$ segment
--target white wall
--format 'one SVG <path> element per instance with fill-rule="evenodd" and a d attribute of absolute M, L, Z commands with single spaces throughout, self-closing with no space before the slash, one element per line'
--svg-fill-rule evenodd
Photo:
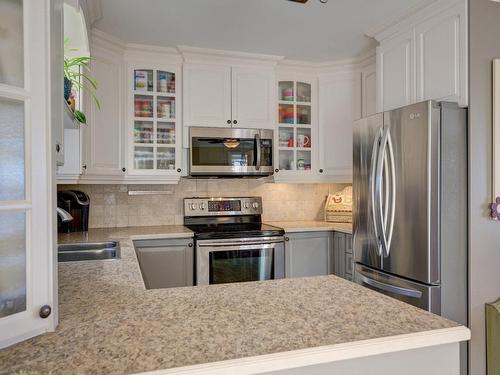
<path fill-rule="evenodd" d="M 469 213 L 470 219 L 469 239 L 470 249 L 470 315 L 472 332 L 471 351 L 471 375 L 486 375 L 484 304 L 500 298 L 500 222 L 495 222 L 489 219 L 488 204 L 492 199 L 492 58 L 500 58 L 500 4 L 489 0 L 469 0 L 470 40 L 470 109 L 469 116 L 470 190 Z"/>

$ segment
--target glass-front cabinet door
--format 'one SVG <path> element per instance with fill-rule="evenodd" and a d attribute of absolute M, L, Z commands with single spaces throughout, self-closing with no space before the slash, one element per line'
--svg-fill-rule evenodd
<path fill-rule="evenodd" d="M 50 19 L 53 26 L 62 25 L 62 2 L 52 1 L 50 6 L 46 0 L 0 0 L 0 23 L 2 31 L 0 35 L 0 348 L 53 329 L 57 320 L 57 291 L 54 295 L 54 280 L 55 258 L 53 250 L 53 235 L 55 207 L 50 204 L 55 182 L 51 177 L 55 162 L 55 150 L 49 137 L 51 124 L 48 118 L 59 118 L 46 99 L 50 92 L 49 78 L 58 83 L 63 78 L 47 74 L 51 51 L 56 54 L 58 46 L 62 49 L 62 34 L 57 34 L 46 21 Z M 53 41 L 60 40 L 60 46 L 51 43 L 52 50 L 47 47 L 49 43 L 45 39 L 50 35 Z M 59 91 L 61 96 L 54 102 L 63 103 L 63 89 L 62 84 Z"/>
<path fill-rule="evenodd" d="M 129 131 L 129 174 L 146 175 L 169 175 L 178 177 L 181 175 L 180 150 L 181 139 L 180 132 L 180 86 L 179 82 L 180 68 L 141 66 L 133 66 L 129 71 L 131 91 L 129 109 L 130 126 Z"/>
<path fill-rule="evenodd" d="M 290 178 L 305 179 L 310 178 L 315 168 L 316 159 L 315 155 L 317 140 L 315 139 L 316 133 L 314 92 L 315 86 L 313 79 L 301 79 L 297 77 L 286 78 L 281 76 L 278 82 L 278 102 L 277 148 L 275 167 L 275 179 Z"/>

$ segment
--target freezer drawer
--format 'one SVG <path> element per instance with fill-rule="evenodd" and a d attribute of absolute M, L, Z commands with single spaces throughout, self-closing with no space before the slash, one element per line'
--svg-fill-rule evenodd
<path fill-rule="evenodd" d="M 398 277 L 378 271 L 356 263 L 354 271 L 354 281 L 359 284 L 371 289 L 407 303 L 439 315 L 441 314 L 440 296 L 441 292 L 440 286 L 432 286 L 411 281 Z"/>

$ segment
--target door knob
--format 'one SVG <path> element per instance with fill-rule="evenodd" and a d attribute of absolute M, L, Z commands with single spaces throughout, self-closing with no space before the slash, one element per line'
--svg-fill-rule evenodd
<path fill-rule="evenodd" d="M 51 312 L 51 307 L 49 305 L 45 305 L 41 307 L 39 312 L 39 316 L 44 319 L 50 316 Z"/>

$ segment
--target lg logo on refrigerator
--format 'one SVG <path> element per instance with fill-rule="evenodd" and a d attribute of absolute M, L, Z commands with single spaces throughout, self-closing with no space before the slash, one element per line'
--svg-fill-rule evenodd
<path fill-rule="evenodd" d="M 410 120 L 412 120 L 419 119 L 421 115 L 420 113 L 411 113 L 409 116 Z"/>

